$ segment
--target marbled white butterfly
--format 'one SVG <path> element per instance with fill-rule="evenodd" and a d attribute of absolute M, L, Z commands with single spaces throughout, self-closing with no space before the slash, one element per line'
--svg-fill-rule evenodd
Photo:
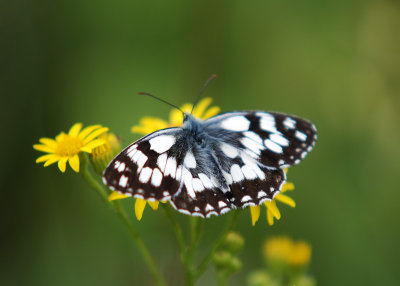
<path fill-rule="evenodd" d="M 284 168 L 297 164 L 311 151 L 316 141 L 317 135 L 315 126 L 307 120 L 281 113 L 257 111 L 241 111 L 222 114 L 203 121 L 195 118 L 190 113 L 185 113 L 182 126 L 157 131 L 134 142 L 112 160 L 104 172 L 103 181 L 111 190 L 115 190 L 123 194 L 147 200 L 168 200 L 179 212 L 195 216 L 208 217 L 225 213 L 234 208 L 241 208 L 251 205 L 258 205 L 267 200 L 272 200 L 280 191 L 286 179 Z"/>

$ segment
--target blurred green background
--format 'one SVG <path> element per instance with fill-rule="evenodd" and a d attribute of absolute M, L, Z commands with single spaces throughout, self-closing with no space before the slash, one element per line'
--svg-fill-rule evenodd
<path fill-rule="evenodd" d="M 237 229 L 246 237 L 246 246 L 241 256 L 245 266 L 231 281 L 231 285 L 243 285 L 249 272 L 262 265 L 261 244 L 270 235 L 284 234 L 311 242 L 313 251 L 309 272 L 315 276 L 319 285 L 396 285 L 400 283 L 399 260 L 399 178 L 400 6 L 399 1 L 168 1 L 45 1 L 2 1 L 0 12 L 1 45 L 2 145 L 1 184 L 2 212 L 0 285 L 152 285 L 152 280 L 126 230 L 117 218 L 70 168 L 62 175 L 54 165 L 45 169 L 34 161 L 41 154 L 31 148 L 42 137 L 53 137 L 76 122 L 105 125 L 122 137 L 124 147 L 137 138 L 129 130 L 143 116 L 167 117 L 170 107 L 146 97 L 136 95 L 140 90 L 153 93 L 177 105 L 193 101 L 208 75 L 215 73 L 219 76 L 205 91 L 223 111 L 242 109 L 273 110 L 296 114 L 314 122 L 319 130 L 319 139 L 315 149 L 302 164 L 290 170 L 289 180 L 295 183 L 296 191 L 291 194 L 297 202 L 297 208 L 279 207 L 284 217 L 272 227 L 267 225 L 264 212 L 256 227 L 251 227 L 248 209 L 242 213 Z M 182 282 L 176 243 L 169 225 L 162 213 L 146 209 L 143 220 L 135 223 L 150 246 L 169 282 L 179 286 Z M 205 251 L 227 218 L 223 217 L 208 219 L 201 252 Z M 209 270 L 198 285 L 213 285 L 214 272 Z M 125 200 L 125 204 L 134 219 L 132 200 Z"/>

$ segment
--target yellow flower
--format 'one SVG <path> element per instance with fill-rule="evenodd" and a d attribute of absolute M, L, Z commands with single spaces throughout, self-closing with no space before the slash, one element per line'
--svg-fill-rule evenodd
<path fill-rule="evenodd" d="M 117 138 L 114 133 L 104 133 L 99 136 L 99 139 L 103 139 L 104 143 L 94 148 L 93 149 L 90 155 L 90 159 L 96 172 L 99 174 L 102 174 L 104 169 L 120 150 L 121 149 L 119 140 Z"/>
<path fill-rule="evenodd" d="M 79 159 L 79 153 L 84 152 L 91 153 L 93 149 L 105 143 L 104 140 L 96 138 L 100 135 L 108 131 L 108 128 L 97 125 L 88 126 L 82 130 L 82 123 L 76 123 L 71 128 L 67 134 L 63 132 L 56 136 L 55 140 L 50 138 L 40 138 L 38 142 L 42 143 L 33 145 L 34 149 L 44 152 L 48 154 L 42 156 L 37 159 L 35 163 L 40 163 L 44 162 L 44 168 L 54 163 L 58 162 L 58 168 L 64 173 L 66 169 L 66 164 L 68 160 L 70 166 L 75 172 L 79 172 L 79 168 L 80 164 Z"/>
<path fill-rule="evenodd" d="M 178 109 L 174 109 L 170 111 L 169 122 L 162 119 L 153 117 L 144 117 L 140 120 L 139 124 L 132 127 L 131 131 L 134 133 L 138 133 L 144 135 L 154 132 L 161 129 L 180 126 L 183 122 L 183 115 Z M 195 118 L 206 119 L 212 117 L 219 113 L 220 108 L 216 106 L 209 107 L 212 101 L 212 98 L 205 98 L 199 101 L 199 103 L 195 107 L 192 114 Z M 190 112 L 194 104 L 186 103 L 179 108 L 184 112 Z"/>
<path fill-rule="evenodd" d="M 264 255 L 269 262 L 275 263 L 283 263 L 293 267 L 300 267 L 305 266 L 309 263 L 311 256 L 311 246 L 307 243 L 303 241 L 298 241 L 296 242 L 291 239 L 287 237 L 274 237 L 269 239 L 265 242 L 263 251 Z"/>
<path fill-rule="evenodd" d="M 135 203 L 135 214 L 138 221 L 142 220 L 143 213 L 147 203 L 148 203 L 153 210 L 157 210 L 159 205 L 159 201 L 148 201 L 138 198 L 136 198 Z M 109 199 L 110 201 L 122 199 L 131 197 L 120 193 L 116 191 L 114 191 L 109 195 Z M 164 203 L 166 202 L 162 201 L 160 202 Z"/>
<path fill-rule="evenodd" d="M 145 117 L 140 120 L 139 124 L 132 127 L 131 131 L 134 133 L 138 133 L 144 135 L 154 132 L 160 129 L 164 129 L 169 127 L 173 127 L 180 126 L 183 122 L 183 115 L 178 109 L 174 109 L 170 111 L 169 122 L 162 119 L 153 117 Z M 198 102 L 193 111 L 192 115 L 197 118 L 206 119 L 214 116 L 220 112 L 220 108 L 215 106 L 209 107 L 212 101 L 212 98 L 204 98 Z M 147 201 L 136 197 L 135 206 L 135 210 L 136 218 L 140 221 L 143 215 L 144 210 L 147 202 L 153 210 L 157 210 L 159 202 L 157 201 Z M 113 200 L 122 199 L 130 197 L 116 192 L 112 192 L 109 197 L 109 200 Z M 194 104 L 186 103 L 179 108 L 184 112 L 190 112 Z"/>
<path fill-rule="evenodd" d="M 281 215 L 276 203 L 277 200 L 283 203 L 292 207 L 295 207 L 295 201 L 290 197 L 284 194 L 286 191 L 290 191 L 294 190 L 294 184 L 290 182 L 286 182 L 282 187 L 282 189 L 280 193 L 274 197 L 273 201 L 265 201 L 264 204 L 267 209 L 266 215 L 267 219 L 269 225 L 273 225 L 275 217 L 278 221 L 281 217 Z M 253 227 L 259 219 L 261 206 L 250 206 L 250 211 L 252 222 Z"/>

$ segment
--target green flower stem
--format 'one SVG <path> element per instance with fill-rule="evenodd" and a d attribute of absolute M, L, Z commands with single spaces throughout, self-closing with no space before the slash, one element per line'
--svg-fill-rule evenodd
<path fill-rule="evenodd" d="M 196 277 L 195 256 L 196 252 L 200 239 L 202 231 L 203 222 L 201 218 L 197 217 L 190 217 L 190 243 L 187 250 L 186 257 L 185 273 L 186 275 L 186 286 L 193 286 L 195 282 L 199 276 Z"/>
<path fill-rule="evenodd" d="M 226 272 L 227 271 L 218 271 L 217 274 L 217 285 L 220 286 L 224 286 L 228 284 L 228 280 L 229 276 Z"/>
<path fill-rule="evenodd" d="M 174 232 L 177 239 L 180 250 L 180 257 L 183 264 L 185 263 L 185 260 L 187 248 L 185 240 L 183 234 L 182 229 L 171 210 L 168 204 L 161 204 L 162 207 L 166 215 L 172 226 Z"/>
<path fill-rule="evenodd" d="M 225 228 L 221 233 L 217 241 L 214 245 L 210 251 L 203 259 L 199 265 L 195 274 L 195 280 L 199 277 L 204 273 L 213 257 L 214 252 L 221 246 L 225 239 L 227 235 L 232 229 L 236 223 L 240 213 L 240 210 L 234 210 L 233 213 L 230 217 L 228 222 L 225 227 Z"/>
<path fill-rule="evenodd" d="M 81 156 L 81 168 L 80 172 L 82 176 L 85 180 L 91 187 L 94 190 L 98 193 L 106 204 L 114 209 L 115 212 L 118 216 L 123 222 L 128 229 L 130 233 L 149 269 L 151 274 L 156 282 L 157 285 L 162 286 L 167 285 L 163 278 L 159 270 L 156 265 L 154 260 L 144 242 L 137 231 L 136 231 L 135 227 L 129 219 L 125 211 L 120 202 L 116 201 L 112 202 L 108 200 L 108 192 L 105 187 L 96 180 L 91 174 L 88 169 L 88 160 L 87 156 Z"/>

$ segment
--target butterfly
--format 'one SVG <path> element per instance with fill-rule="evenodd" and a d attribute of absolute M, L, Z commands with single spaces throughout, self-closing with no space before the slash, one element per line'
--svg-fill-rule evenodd
<path fill-rule="evenodd" d="M 243 208 L 250 205 L 258 205 L 267 200 L 271 201 L 280 191 L 286 180 L 285 168 L 299 163 L 312 150 L 317 138 L 316 127 L 310 122 L 295 116 L 275 112 L 253 111 L 239 111 L 221 114 L 203 121 L 187 113 L 183 114 L 184 120 L 181 126 L 157 131 L 137 140 L 125 149 L 110 162 L 103 175 L 103 182 L 111 189 L 126 195 L 150 201 L 168 200 L 175 209 L 184 214 L 206 218 L 225 213 L 236 208 Z"/>

